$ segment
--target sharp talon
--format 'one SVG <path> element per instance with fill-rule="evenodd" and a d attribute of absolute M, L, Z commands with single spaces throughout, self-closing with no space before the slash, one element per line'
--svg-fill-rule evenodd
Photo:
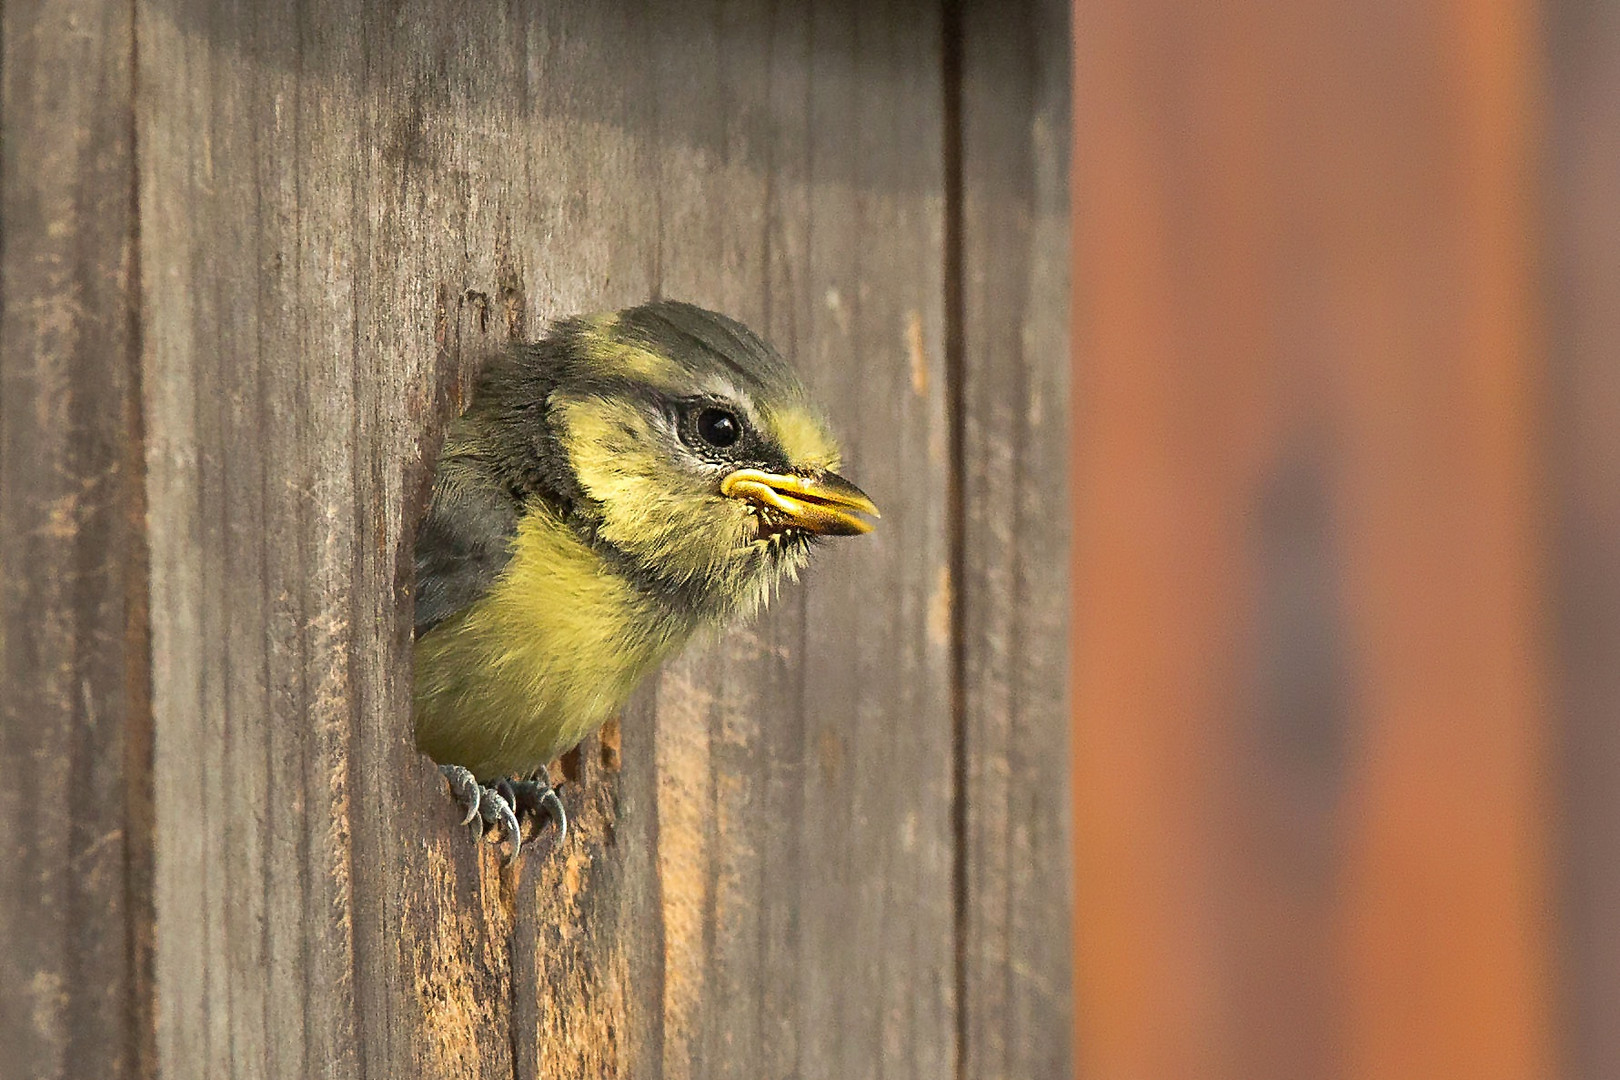
<path fill-rule="evenodd" d="M 511 850 L 503 865 L 511 865 L 517 858 L 522 846 L 521 832 L 518 820 L 512 806 L 502 794 L 494 787 L 486 787 L 483 791 L 479 812 L 484 821 L 489 824 L 498 825 L 503 834 L 511 843 Z"/>
<path fill-rule="evenodd" d="M 452 795 L 465 812 L 461 824 L 464 826 L 472 822 L 479 814 L 481 801 L 480 786 L 471 772 L 462 767 L 454 765 L 441 765 L 440 770 L 450 786 Z"/>
<path fill-rule="evenodd" d="M 556 845 L 560 845 L 567 839 L 568 817 L 560 796 L 561 782 L 553 787 L 543 766 L 526 779 L 501 778 L 486 786 L 479 783 L 473 773 L 461 766 L 441 764 L 440 769 L 456 801 L 465 811 L 463 826 L 481 818 L 486 833 L 492 827 L 499 833 L 495 842 L 505 839 L 512 845 L 502 865 L 510 865 L 516 861 L 524 844 L 523 822 L 528 821 L 531 826 L 531 840 L 543 830 L 547 821 L 555 822 L 558 830 Z"/>
<path fill-rule="evenodd" d="M 539 800 L 544 811 L 556 821 L 559 830 L 556 845 L 560 847 L 566 839 L 568 828 L 567 814 L 556 787 L 552 787 L 547 789 Z"/>
<path fill-rule="evenodd" d="M 522 820 L 527 820 L 533 826 L 530 835 L 531 840 L 543 830 L 548 819 L 557 824 L 559 831 L 556 843 L 560 844 L 567 836 L 567 815 L 557 791 L 548 781 L 543 767 L 526 779 L 514 781 L 510 786 L 516 797 L 514 805 Z"/>

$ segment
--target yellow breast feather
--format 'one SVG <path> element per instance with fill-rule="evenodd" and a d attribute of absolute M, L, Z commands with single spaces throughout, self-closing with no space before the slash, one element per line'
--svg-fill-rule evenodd
<path fill-rule="evenodd" d="M 663 610 L 610 568 L 590 546 L 543 504 L 535 504 L 520 520 L 507 567 L 482 598 L 417 641 L 415 721 L 418 746 L 437 760 L 458 762 L 480 776 L 523 775 L 570 749 L 621 707 L 643 676 L 689 637 L 693 626 Z"/>

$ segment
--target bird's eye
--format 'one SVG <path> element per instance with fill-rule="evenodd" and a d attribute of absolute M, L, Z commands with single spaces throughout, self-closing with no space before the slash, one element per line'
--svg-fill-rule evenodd
<path fill-rule="evenodd" d="M 727 410 L 716 407 L 708 407 L 701 410 L 696 419 L 696 429 L 699 435 L 706 443 L 718 448 L 730 447 L 738 441 L 741 433 L 741 426 L 736 416 Z"/>

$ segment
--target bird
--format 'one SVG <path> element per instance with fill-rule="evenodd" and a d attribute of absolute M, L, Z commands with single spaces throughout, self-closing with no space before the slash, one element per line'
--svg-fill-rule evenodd
<path fill-rule="evenodd" d="M 536 342 L 512 345 L 491 358 L 476 377 L 466 410 L 448 425 L 414 548 L 415 583 L 413 720 L 417 747 L 438 764 L 469 825 L 476 819 L 493 839 L 510 841 L 508 864 L 524 846 L 520 815 L 567 836 L 567 815 L 545 768 L 616 714 L 640 682 L 701 630 L 722 627 L 754 614 L 799 573 L 822 538 L 866 534 L 880 514 L 872 499 L 842 475 L 839 442 L 795 371 L 766 340 L 724 314 L 666 298 L 621 310 L 556 319 Z"/>

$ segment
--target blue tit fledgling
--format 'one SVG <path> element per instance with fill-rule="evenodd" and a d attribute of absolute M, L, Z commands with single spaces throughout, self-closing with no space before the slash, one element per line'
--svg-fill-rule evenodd
<path fill-rule="evenodd" d="M 803 566 L 817 537 L 866 533 L 877 510 L 867 495 L 839 475 L 839 447 L 795 374 L 771 347 L 737 321 L 688 304 L 661 300 L 616 313 L 560 320 L 539 343 L 511 348 L 481 371 L 468 410 L 450 427 L 437 467 L 431 505 L 418 533 L 414 720 L 418 747 L 440 764 L 467 813 L 504 832 L 515 856 L 522 842 L 517 810 L 555 817 L 565 836 L 567 820 L 542 768 L 611 718 L 645 676 L 698 631 L 752 613 Z"/>

